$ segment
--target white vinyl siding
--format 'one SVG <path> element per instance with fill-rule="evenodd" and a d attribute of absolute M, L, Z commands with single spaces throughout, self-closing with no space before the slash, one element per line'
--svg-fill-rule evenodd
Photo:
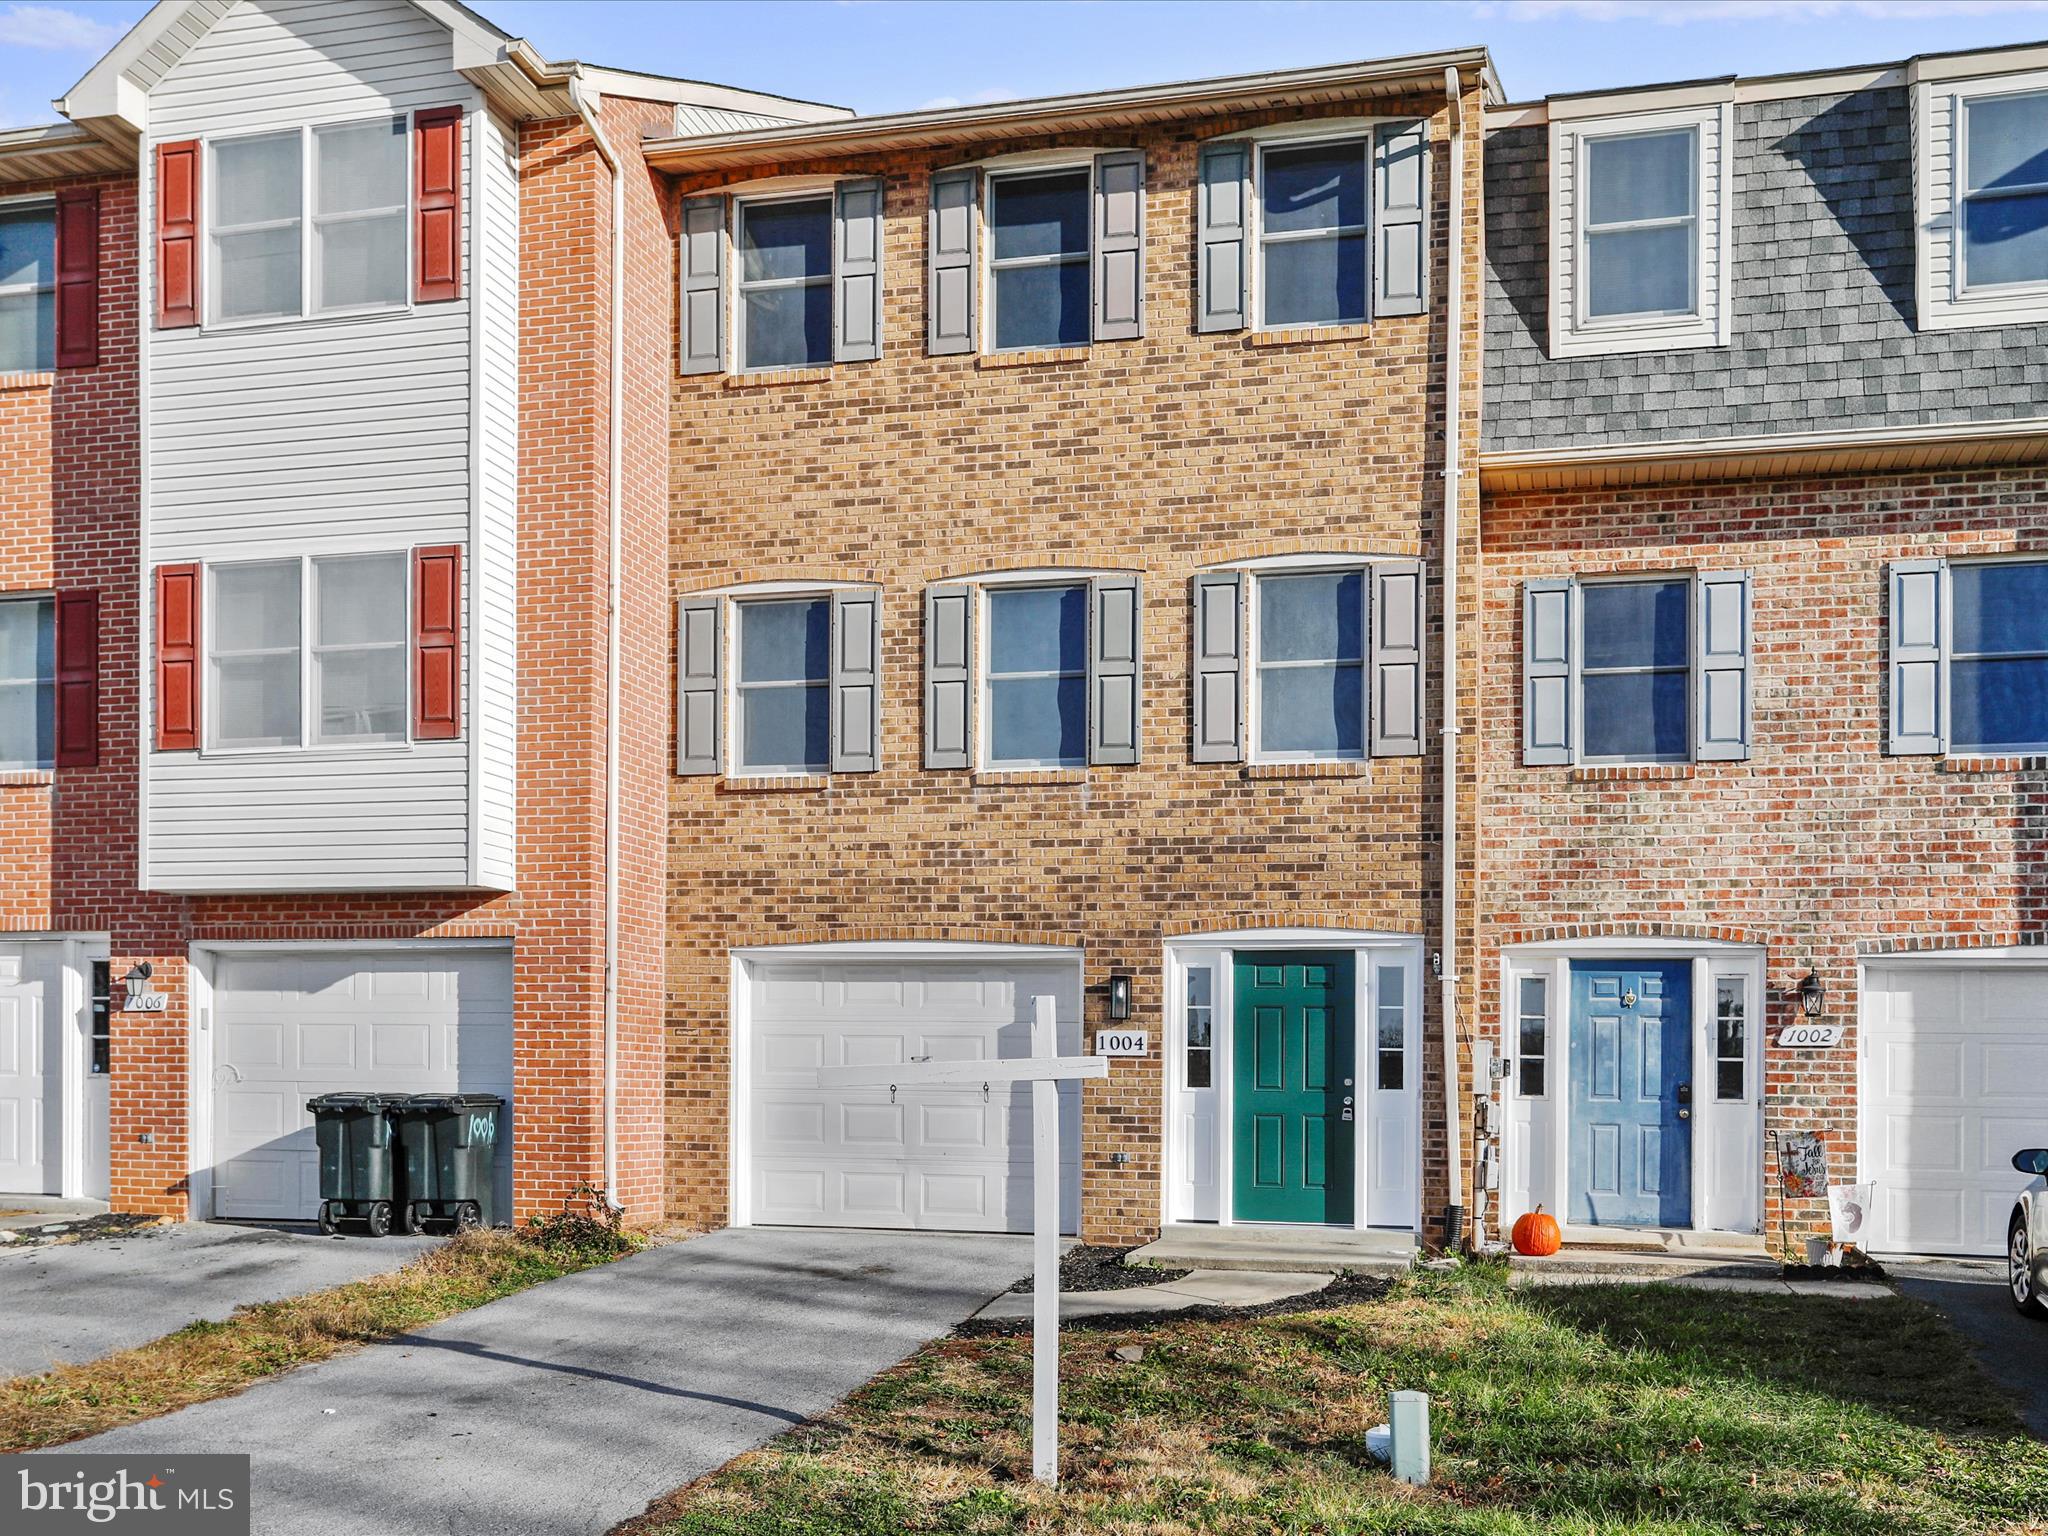
<path fill-rule="evenodd" d="M 440 105 L 465 108 L 462 298 L 411 308 L 218 331 L 151 328 L 146 337 L 146 553 L 151 565 L 377 552 L 447 544 L 465 548 L 465 712 L 460 740 L 238 754 L 145 754 L 143 882 L 148 889 L 204 891 L 510 888 L 513 870 L 513 584 L 516 505 L 517 191 L 504 134 L 488 123 L 478 91 L 450 67 L 450 34 L 403 0 L 370 0 L 347 8 L 289 0 L 243 0 L 168 70 L 150 94 L 150 138 L 165 141 L 348 123 Z M 141 289 L 153 292 L 153 242 L 141 240 Z M 493 249 L 471 260 L 481 205 Z M 143 156 L 141 204 L 153 207 L 153 156 Z M 488 735 L 473 742 L 480 708 Z"/>
<path fill-rule="evenodd" d="M 1554 358 L 1728 345 L 1730 338 L 1729 286 L 1724 278 L 1728 265 L 1730 233 L 1734 222 L 1730 105 L 1720 105 L 1606 118 L 1554 120 L 1550 130 L 1551 227 L 1550 241 L 1549 348 Z M 1586 246 L 1589 220 L 1588 141 L 1642 137 L 1683 131 L 1693 134 L 1696 149 L 1691 224 L 1694 269 L 1690 304 L 1680 313 L 1594 315 L 1589 298 Z"/>
<path fill-rule="evenodd" d="M 2048 72 L 1979 80 L 1922 82 L 1914 88 L 1912 107 L 1915 172 L 1916 282 L 1918 323 L 1922 329 L 1948 329 L 2048 321 L 2048 281 L 1983 285 L 1970 282 L 1962 247 L 1961 225 L 1968 160 L 1967 135 L 1968 105 L 1973 101 L 2048 92 Z"/>

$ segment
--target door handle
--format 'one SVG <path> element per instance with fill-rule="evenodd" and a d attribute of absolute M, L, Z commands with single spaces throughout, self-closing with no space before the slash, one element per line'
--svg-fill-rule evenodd
<path fill-rule="evenodd" d="M 1347 1095 L 1342 1098 L 1342 1104 L 1347 1107 L 1352 1105 L 1354 1101 L 1352 1096 Z"/>
<path fill-rule="evenodd" d="M 1690 1118 L 1690 1109 L 1682 1107 L 1677 1110 L 1677 1119 L 1681 1121 L 1688 1121 Z"/>

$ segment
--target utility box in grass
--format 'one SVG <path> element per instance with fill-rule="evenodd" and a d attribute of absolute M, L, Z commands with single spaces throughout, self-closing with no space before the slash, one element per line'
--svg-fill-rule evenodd
<path fill-rule="evenodd" d="M 497 1225 L 494 1172 L 503 1098 L 492 1093 L 415 1094 L 396 1101 L 393 1107 L 402 1171 L 402 1227 L 409 1232 L 425 1231 L 434 1222 L 459 1230 Z"/>

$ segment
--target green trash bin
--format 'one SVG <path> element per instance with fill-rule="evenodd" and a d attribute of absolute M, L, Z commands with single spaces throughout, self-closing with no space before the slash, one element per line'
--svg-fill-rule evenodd
<path fill-rule="evenodd" d="M 319 1158 L 321 1202 L 318 1221 L 321 1232 L 334 1235 L 342 1221 L 363 1221 L 372 1235 L 383 1236 L 391 1230 L 396 1195 L 394 1141 L 389 1113 L 397 1101 L 387 1094 L 329 1093 L 307 1100 L 307 1108 L 314 1116 Z"/>
<path fill-rule="evenodd" d="M 446 1223 L 456 1230 L 496 1225 L 495 1166 L 502 1097 L 483 1093 L 414 1094 L 397 1102 L 394 1112 L 402 1160 L 401 1225 L 406 1232 L 424 1231 L 429 1223 Z"/>

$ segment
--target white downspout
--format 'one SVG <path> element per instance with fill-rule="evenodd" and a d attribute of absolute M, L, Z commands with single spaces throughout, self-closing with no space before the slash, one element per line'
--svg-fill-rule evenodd
<path fill-rule="evenodd" d="M 1464 1167 L 1461 1114 L 1463 1093 L 1456 1028 L 1458 977 L 1457 781 L 1458 761 L 1458 570 L 1461 482 L 1461 385 L 1463 298 L 1463 139 L 1459 74 L 1455 66 L 1444 69 L 1450 127 L 1448 266 L 1443 528 L 1443 721 L 1441 733 L 1442 838 L 1440 1018 L 1442 1025 L 1448 1200 L 1445 1216 L 1445 1248 L 1457 1248 L 1462 1235 L 1464 1212 Z"/>
<path fill-rule="evenodd" d="M 620 644 L 622 506 L 623 312 L 624 184 L 619 162 L 598 121 L 596 111 L 602 100 L 586 94 L 579 76 L 572 74 L 568 82 L 569 97 L 609 172 L 611 184 L 609 411 L 608 416 L 608 503 L 603 907 L 604 941 L 602 1075 L 602 1179 L 607 1203 L 619 1209 L 617 1155 L 618 916 Z"/>

